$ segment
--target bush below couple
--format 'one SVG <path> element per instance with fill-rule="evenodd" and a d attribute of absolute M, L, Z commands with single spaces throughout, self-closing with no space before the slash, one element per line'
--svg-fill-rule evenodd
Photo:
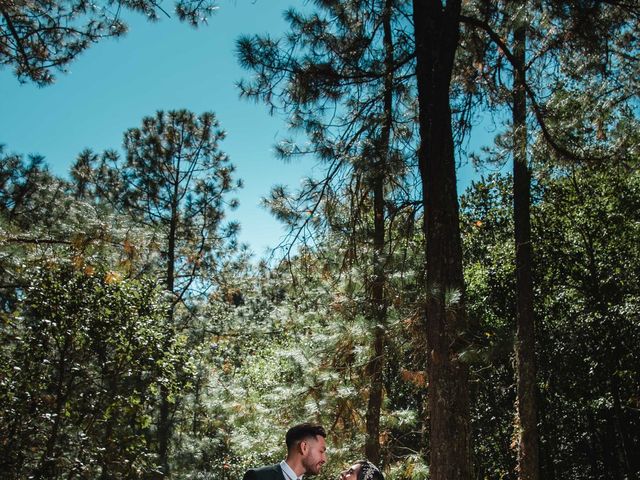
<path fill-rule="evenodd" d="M 300 480 L 303 475 L 317 475 L 326 461 L 326 433 L 322 426 L 305 423 L 294 426 L 287 431 L 285 439 L 287 448 L 287 458 L 278 464 L 248 470 L 242 480 Z M 349 468 L 340 473 L 339 480 L 384 480 L 383 475 L 375 465 L 365 460 L 356 462 Z"/>

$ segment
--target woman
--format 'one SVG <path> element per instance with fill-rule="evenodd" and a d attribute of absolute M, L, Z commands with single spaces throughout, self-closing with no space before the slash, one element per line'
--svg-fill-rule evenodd
<path fill-rule="evenodd" d="M 356 462 L 349 468 L 340 473 L 339 480 L 384 480 L 384 477 L 380 470 L 372 463 L 367 460 L 360 460 Z"/>

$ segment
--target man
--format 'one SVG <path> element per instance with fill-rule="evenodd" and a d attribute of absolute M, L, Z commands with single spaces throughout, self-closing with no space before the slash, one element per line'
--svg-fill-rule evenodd
<path fill-rule="evenodd" d="M 278 464 L 249 470 L 244 475 L 243 480 L 299 480 L 304 475 L 317 475 L 326 461 L 326 446 L 325 441 L 326 433 L 322 426 L 304 423 L 292 427 L 287 431 L 285 439 L 287 448 L 287 458 Z"/>

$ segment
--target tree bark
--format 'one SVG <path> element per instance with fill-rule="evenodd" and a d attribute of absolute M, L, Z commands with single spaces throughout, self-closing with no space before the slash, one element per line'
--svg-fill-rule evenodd
<path fill-rule="evenodd" d="M 527 161 L 526 93 L 524 76 L 526 57 L 526 25 L 520 25 L 514 31 L 514 59 L 517 63 L 514 75 L 514 85 L 512 118 L 513 122 L 513 185 L 514 231 L 516 254 L 516 302 L 517 336 L 516 346 L 517 392 L 518 477 L 522 480 L 539 480 L 539 441 L 537 423 L 535 344 L 533 296 L 531 231 L 530 222 L 530 172 Z"/>
<path fill-rule="evenodd" d="M 374 210 L 374 279 L 372 287 L 372 318 L 376 320 L 374 343 L 374 357 L 370 363 L 371 373 L 371 382 L 366 417 L 366 429 L 365 454 L 368 459 L 378 465 L 380 461 L 380 415 L 383 397 L 383 374 L 385 358 L 384 354 L 386 339 L 386 326 L 387 307 L 385 297 L 385 286 L 386 282 L 384 253 L 385 245 L 385 191 L 384 184 L 387 172 L 390 138 L 392 124 L 393 84 L 393 42 L 391 24 L 392 0 L 386 0 L 383 15 L 384 44 L 385 52 L 384 107 L 384 122 L 382 126 L 380 143 L 378 150 L 378 159 L 372 186 Z"/>
<path fill-rule="evenodd" d="M 620 447 L 615 449 L 618 452 L 621 465 L 625 473 L 626 478 L 633 478 L 635 470 L 631 464 L 631 457 L 630 453 L 633 449 L 632 442 L 626 428 L 628 424 L 625 420 L 620 397 L 620 390 L 619 381 L 615 373 L 611 376 L 611 392 L 613 400 L 613 416 L 615 426 L 620 438 Z"/>
<path fill-rule="evenodd" d="M 593 417 L 593 413 L 589 411 L 586 413 L 589 427 L 588 438 L 586 442 L 587 448 L 587 453 L 590 463 L 592 474 L 592 478 L 603 478 L 603 473 L 597 458 L 602 458 L 598 450 L 599 436 L 595 421 Z"/>
<path fill-rule="evenodd" d="M 64 417 L 63 410 L 68 397 L 70 387 L 73 383 L 74 374 L 70 374 L 69 380 L 65 378 L 68 372 L 68 365 L 71 360 L 68 357 L 69 351 L 72 347 L 72 340 L 69 336 L 65 334 L 63 345 L 60 348 L 57 376 L 54 390 L 56 399 L 54 413 L 54 420 L 47 438 L 45 450 L 43 451 L 37 467 L 31 477 L 36 479 L 45 478 L 53 478 L 56 474 L 56 465 L 57 461 L 54 454 L 58 446 L 59 434 Z"/>
<path fill-rule="evenodd" d="M 468 367 L 460 358 L 461 350 L 467 345 L 464 338 L 467 322 L 464 300 L 462 257 L 450 99 L 450 86 L 455 54 L 459 40 L 461 1 L 413 0 L 414 15 L 417 79 L 421 144 L 418 154 L 423 192 L 426 247 L 426 312 L 428 360 L 428 395 L 430 418 L 430 478 L 434 480 L 472 479 Z"/>
<path fill-rule="evenodd" d="M 167 477 L 170 472 L 170 467 L 168 459 L 169 445 L 172 433 L 171 404 L 169 397 L 169 392 L 165 384 L 160 384 L 160 405 L 158 431 L 158 458 L 161 471 L 159 478 Z M 178 218 L 178 211 L 179 173 L 176 173 L 173 186 L 173 199 L 171 209 L 171 218 L 168 236 L 166 290 L 172 294 L 175 294 L 175 273 L 176 251 L 176 242 Z M 173 328 L 174 318 L 174 311 L 176 303 L 174 301 L 168 311 L 167 315 L 169 328 Z M 168 341 L 165 341 L 165 349 L 167 346 Z M 180 171 L 179 164 L 176 172 Z"/>

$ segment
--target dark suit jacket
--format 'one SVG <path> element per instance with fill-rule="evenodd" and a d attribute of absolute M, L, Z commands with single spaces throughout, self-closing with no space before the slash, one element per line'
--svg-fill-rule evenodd
<path fill-rule="evenodd" d="M 244 474 L 243 480 L 284 480 L 284 476 L 280 464 L 275 465 L 267 466 L 254 469 L 250 469 Z"/>

